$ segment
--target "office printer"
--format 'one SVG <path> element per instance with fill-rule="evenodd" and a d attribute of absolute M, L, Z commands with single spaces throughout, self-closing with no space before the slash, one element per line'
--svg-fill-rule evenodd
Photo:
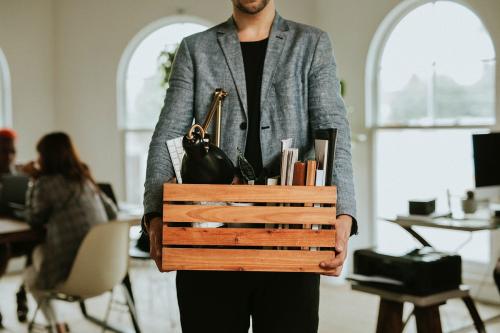
<path fill-rule="evenodd" d="M 416 295 L 425 295 L 458 288 L 461 283 L 461 256 L 439 252 L 429 247 L 424 247 L 410 252 L 400 256 L 385 254 L 374 249 L 361 249 L 354 252 L 353 260 L 354 262 L 354 274 L 352 279 L 360 283 L 398 292 Z M 360 276 L 364 279 L 356 279 L 356 276 Z"/>

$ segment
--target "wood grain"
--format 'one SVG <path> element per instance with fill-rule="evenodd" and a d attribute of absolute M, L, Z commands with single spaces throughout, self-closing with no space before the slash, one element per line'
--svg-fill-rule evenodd
<path fill-rule="evenodd" d="M 163 248 L 162 253 L 162 271 L 183 270 L 212 270 L 235 271 L 263 271 L 286 272 L 315 272 L 320 273 L 325 271 L 318 266 L 320 262 L 332 259 L 334 255 L 334 251 L 313 251 L 291 250 L 281 251 L 275 250 L 204 249 L 188 248 Z"/>
<path fill-rule="evenodd" d="M 336 207 L 290 207 L 268 206 L 219 206 L 197 205 L 180 205 L 164 204 L 163 217 L 163 222 L 203 222 L 207 221 L 229 223 L 259 223 L 270 224 L 274 223 L 278 224 L 282 223 L 291 224 L 334 224 L 336 217 Z"/>
<path fill-rule="evenodd" d="M 212 245 L 235 246 L 287 246 L 300 247 L 304 246 L 317 247 L 334 247 L 335 234 L 335 230 L 311 230 L 289 229 L 240 228 L 204 228 L 166 227 L 163 228 L 163 245 Z"/>
<path fill-rule="evenodd" d="M 317 187 L 295 186 L 239 185 L 185 184 L 172 184 L 166 183 L 164 186 L 163 197 L 164 201 L 202 201 L 225 202 L 253 202 L 276 203 L 309 203 L 328 204 L 335 205 L 336 199 L 336 186 Z"/>

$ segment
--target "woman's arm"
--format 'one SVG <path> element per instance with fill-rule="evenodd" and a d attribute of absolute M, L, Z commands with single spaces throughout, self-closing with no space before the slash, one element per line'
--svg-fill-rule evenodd
<path fill-rule="evenodd" d="M 34 228 L 42 226 L 47 223 L 52 210 L 51 196 L 50 186 L 46 178 L 42 177 L 40 178 L 31 180 L 26 195 L 26 220 Z"/>

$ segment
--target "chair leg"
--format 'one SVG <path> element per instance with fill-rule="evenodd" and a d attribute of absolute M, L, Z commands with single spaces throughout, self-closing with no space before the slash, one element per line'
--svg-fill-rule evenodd
<path fill-rule="evenodd" d="M 110 297 L 106 311 L 103 321 L 103 322 L 105 326 L 102 326 L 102 333 L 105 333 L 112 305 L 114 299 L 114 295 L 115 289 L 113 288 L 110 293 Z"/>
<path fill-rule="evenodd" d="M 85 318 L 89 317 L 88 316 L 85 304 L 83 300 L 81 300 L 80 299 L 79 304 L 81 311 Z"/>
<path fill-rule="evenodd" d="M 136 303 L 135 302 L 134 296 L 133 294 L 132 287 L 129 274 L 127 273 L 122 282 L 123 285 L 127 290 L 131 298 L 132 302 Z"/>
<path fill-rule="evenodd" d="M 129 292 L 129 288 L 124 283 L 124 293 L 128 307 L 132 322 L 136 333 L 140 333 L 141 331 L 138 322 L 137 314 L 133 297 L 131 293 Z"/>
<path fill-rule="evenodd" d="M 38 313 L 41 309 L 43 305 L 43 303 L 49 301 L 48 299 L 43 299 L 38 302 L 37 300 L 37 306 L 34 313 L 32 318 L 28 325 L 28 331 L 29 333 L 33 332 L 34 327 L 37 326 L 43 326 L 49 333 L 53 333 L 55 328 L 55 324 L 51 318 L 46 318 L 47 322 L 47 326 L 40 325 L 35 322 Z"/>
<path fill-rule="evenodd" d="M 33 328 L 34 327 L 37 314 L 40 309 L 40 305 L 37 301 L 37 306 L 34 313 L 32 318 L 28 325 L 28 332 L 32 332 Z"/>
<path fill-rule="evenodd" d="M 473 321 L 475 327 L 478 333 L 484 333 L 486 332 L 484 323 L 483 322 L 478 312 L 474 302 L 470 296 L 465 296 L 467 297 L 462 298 L 462 300 L 466 306 L 470 314 Z"/>

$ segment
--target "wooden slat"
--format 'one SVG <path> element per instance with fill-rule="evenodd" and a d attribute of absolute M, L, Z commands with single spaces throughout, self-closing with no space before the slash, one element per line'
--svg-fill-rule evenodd
<path fill-rule="evenodd" d="M 334 247 L 335 234 L 335 230 L 311 230 L 289 229 L 240 228 L 195 228 L 173 227 L 163 227 L 163 245 L 211 245 L 234 246 L 289 246 L 300 247 L 304 246 L 309 247 Z"/>
<path fill-rule="evenodd" d="M 164 186 L 164 201 L 202 201 L 225 202 L 259 202 L 282 203 L 309 203 L 330 204 L 334 205 L 336 201 L 336 186 L 317 187 L 299 186 L 277 186 L 255 185 L 229 185 L 185 184 L 174 184 L 166 183 Z"/>
<path fill-rule="evenodd" d="M 164 204 L 163 217 L 163 222 L 203 222 L 208 221 L 212 222 L 235 223 L 263 223 L 270 224 L 274 223 L 278 224 L 282 223 L 291 224 L 334 224 L 336 217 L 336 211 L 335 207 L 291 207 L 269 206 L 219 206 L 197 205 L 178 205 Z"/>
<path fill-rule="evenodd" d="M 329 260 L 334 256 L 334 251 L 312 251 L 290 250 L 285 251 L 273 250 L 219 249 L 174 248 L 163 248 L 162 255 L 162 271 L 183 270 L 207 270 L 240 271 L 263 271 L 286 272 L 325 272 L 318 266 L 321 261 Z"/>

